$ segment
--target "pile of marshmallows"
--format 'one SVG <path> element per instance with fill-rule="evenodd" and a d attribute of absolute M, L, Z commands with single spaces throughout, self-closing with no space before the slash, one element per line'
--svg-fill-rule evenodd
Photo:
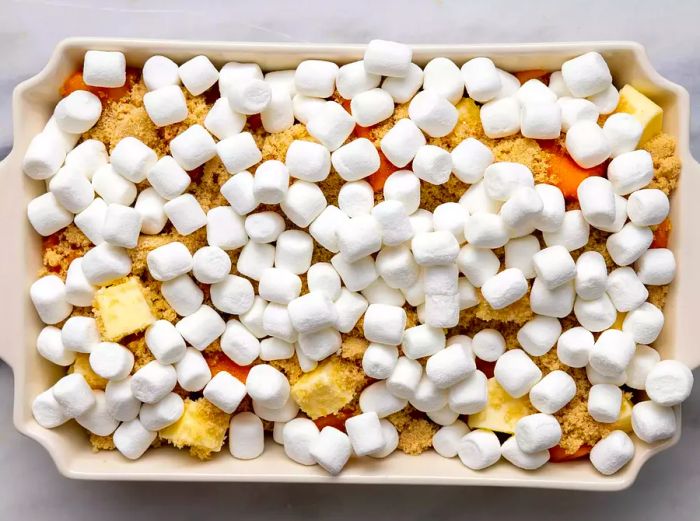
<path fill-rule="evenodd" d="M 88 139 L 73 149 L 78 137 L 98 121 L 102 105 L 92 93 L 78 90 L 60 101 L 44 130 L 30 144 L 23 164 L 26 175 L 47 181 L 48 192 L 29 202 L 28 217 L 38 234 L 49 235 L 74 222 L 95 245 L 70 265 L 65 282 L 50 274 L 33 283 L 30 296 L 46 326 L 36 342 L 40 354 L 58 365 L 69 366 L 78 352 L 88 353 L 92 370 L 109 381 L 105 392 L 91 390 L 81 374 L 69 374 L 35 399 L 32 411 L 40 425 L 53 428 L 72 418 L 97 435 L 113 434 L 116 448 L 131 459 L 142 455 L 159 431 L 183 415 L 183 400 L 173 392 L 175 385 L 202 394 L 221 410 L 232 414 L 246 394 L 252 396 L 255 413 L 235 414 L 230 423 L 229 446 L 234 458 L 255 458 L 263 452 L 263 420 L 275 422 L 274 437 L 293 461 L 339 473 L 351 455 L 385 457 L 397 447 L 397 431 L 385 417 L 411 404 L 442 426 L 432 441 L 437 452 L 479 470 L 501 458 L 529 470 L 543 465 L 563 434 L 554 415 L 576 395 L 575 381 L 562 370 L 543 375 L 532 360 L 556 346 L 558 358 L 569 367 L 585 368 L 592 385 L 587 407 L 596 422 L 615 423 L 622 403 L 621 385 L 646 391 L 651 400 L 636 404 L 631 415 L 635 434 L 647 443 L 669 438 L 677 431 L 673 407 L 689 396 L 693 377 L 678 361 L 662 361 L 651 347 L 665 323 L 663 313 L 648 301 L 647 285 L 670 284 L 677 269 L 671 250 L 650 248 L 653 227 L 669 214 L 669 198 L 659 190 L 645 188 L 654 177 L 651 154 L 636 148 L 643 128 L 631 115 L 614 114 L 599 128 L 597 118 L 614 110 L 619 97 L 604 59 L 594 51 L 565 62 L 547 85 L 535 79 L 522 84 L 487 58 L 473 58 L 459 69 L 451 60 L 437 57 L 420 70 L 405 45 L 376 40 L 369 43 L 363 60 L 340 67 L 328 61 L 306 60 L 294 71 L 262 72 L 256 64 L 228 63 L 219 71 L 202 55 L 179 66 L 163 56 L 150 57 L 143 69 L 145 110 L 158 127 L 175 123 L 188 117 L 180 82 L 195 96 L 219 83 L 220 96 L 201 125 L 193 125 L 170 141 L 171 156 L 160 157 L 137 138 L 122 138 L 109 156 L 101 142 Z M 97 287 L 128 275 L 139 234 L 158 234 L 169 220 L 182 236 L 206 226 L 208 245 L 191 254 L 183 243 L 173 242 L 152 250 L 146 260 L 151 277 L 162 282 L 162 294 L 181 318 L 175 325 L 160 319 L 147 329 L 144 340 L 156 359 L 132 374 L 134 355 L 119 343 L 101 342 L 93 317 L 70 317 L 61 330 L 51 325 L 67 319 L 74 306 L 90 306 Z M 254 365 L 245 384 L 224 371 L 213 378 L 201 351 L 219 338 L 222 351 L 239 365 L 296 357 L 305 373 L 341 348 L 341 333 L 349 333 L 364 314 L 364 335 L 370 343 L 362 362 L 365 373 L 376 381 L 360 393 L 361 414 L 346 421 L 347 434 L 300 417 L 285 375 L 268 364 Z M 589 177 L 578 187 L 580 210 L 566 211 L 563 195 L 555 186 L 534 183 L 532 172 L 523 164 L 495 161 L 490 149 L 475 138 L 466 139 L 451 152 L 426 143 L 426 136 L 443 137 L 454 129 L 465 88 L 469 97 L 481 103 L 483 130 L 492 139 L 516 134 L 548 140 L 566 132 L 566 149 L 581 167 L 593 167 L 612 157 L 606 177 Z M 514 436 L 501 445 L 494 432 L 468 429 L 458 416 L 477 413 L 487 405 L 487 377 L 476 368 L 474 357 L 495 363 L 495 379 L 512 398 L 528 395 L 537 412 L 518 421 Z M 478 305 L 477 287 L 492 309 L 503 309 L 528 294 L 535 316 L 518 331 L 519 348 L 507 350 L 503 336 L 493 329 L 446 338 L 445 329 L 458 325 L 460 310 Z M 380 167 L 376 146 L 363 137 L 344 144 L 356 125 L 370 126 L 391 117 L 396 103 L 409 102 L 408 118 L 399 120 L 380 141 L 381 150 L 399 170 L 386 179 L 383 202 L 375 205 L 373 190 L 364 179 Z M 259 114 L 267 132 L 281 132 L 300 120 L 319 143 L 293 140 L 284 161 L 270 160 L 247 172 L 263 158 L 251 134 L 242 131 L 247 115 Z M 230 205 L 204 210 L 188 190 L 188 172 L 218 155 L 232 176 L 220 189 Z M 115 87 L 125 83 L 125 59 L 119 52 L 88 51 L 82 72 L 87 85 Z M 635 447 L 626 433 L 616 430 L 593 447 L 591 462 L 603 474 L 613 474 L 632 458 Z M 420 182 L 442 185 L 453 174 L 470 186 L 460 201 L 441 204 L 432 213 L 420 208 Z M 606 249 L 619 267 L 608 273 L 602 254 L 589 250 L 574 260 L 569 252 L 586 246 L 591 226 L 610 233 Z M 317 183 L 329 176 L 331 164 L 344 181 L 336 206 L 329 205 Z M 314 241 L 335 254 L 330 263 L 311 264 Z M 297 229 L 288 230 L 279 212 L 253 212 L 259 204 L 277 204 Z M 406 329 L 405 303 L 417 307 L 420 325 Z M 563 332 L 559 320 L 573 312 L 581 326 Z M 329 98 L 335 90 L 350 100 L 351 113 Z M 227 251 L 241 248 L 234 276 Z M 211 308 L 195 281 L 210 285 Z M 611 329 L 620 311 L 627 313 L 620 330 Z M 505 267 L 492 250 L 505 246 Z M 301 296 L 301 274 L 306 274 L 309 292 Z M 146 180 L 151 185 L 137 194 L 136 184 Z M 542 231 L 545 248 L 532 233 Z M 257 296 L 249 279 L 259 282 Z"/>

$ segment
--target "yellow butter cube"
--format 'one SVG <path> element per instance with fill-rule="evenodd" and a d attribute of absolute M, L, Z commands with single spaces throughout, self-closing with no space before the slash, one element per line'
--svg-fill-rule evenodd
<path fill-rule="evenodd" d="M 639 143 L 642 144 L 662 131 L 663 121 L 663 109 L 643 94 L 630 85 L 626 85 L 619 91 L 620 97 L 616 112 L 622 112 L 631 114 L 642 124 L 643 132 Z"/>
<path fill-rule="evenodd" d="M 192 454 L 202 459 L 206 459 L 214 452 L 220 451 L 223 445 L 230 418 L 229 414 L 223 412 L 203 397 L 195 401 L 186 398 L 184 405 L 184 411 L 180 419 L 173 424 L 159 431 L 159 436 L 178 448 L 189 447 Z"/>
<path fill-rule="evenodd" d="M 302 376 L 291 388 L 291 394 L 303 412 L 313 419 L 337 412 L 352 400 L 357 383 L 353 364 L 349 364 L 338 358 L 331 358 L 320 365 L 312 371 Z M 352 365 L 354 370 L 350 370 L 348 365 Z"/>
<path fill-rule="evenodd" d="M 622 430 L 626 432 L 632 432 L 632 425 L 631 420 L 633 403 L 628 399 L 623 397 L 620 414 L 617 421 L 611 425 L 612 430 Z"/>
<path fill-rule="evenodd" d="M 74 363 L 72 364 L 70 372 L 82 374 L 88 384 L 92 389 L 101 390 L 105 389 L 108 381 L 104 378 L 96 374 L 92 369 L 89 362 L 89 355 L 86 353 L 76 353 L 76 358 Z"/>
<path fill-rule="evenodd" d="M 519 419 L 536 411 L 531 406 L 527 395 L 517 399 L 510 396 L 497 382 L 495 378 L 488 379 L 488 401 L 486 407 L 481 411 L 468 417 L 468 426 L 472 429 L 482 428 L 498 432 L 513 434 L 515 431 L 515 425 Z"/>
<path fill-rule="evenodd" d="M 95 312 L 101 327 L 100 334 L 106 341 L 116 341 L 127 335 L 138 332 L 143 330 L 156 320 L 153 315 L 140 283 L 137 278 L 130 278 L 125 282 L 115 285 L 99 289 L 95 296 Z"/>

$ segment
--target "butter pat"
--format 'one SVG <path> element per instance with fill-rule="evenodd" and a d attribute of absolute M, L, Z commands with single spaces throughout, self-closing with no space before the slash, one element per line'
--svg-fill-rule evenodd
<path fill-rule="evenodd" d="M 173 424 L 159 431 L 159 437 L 167 441 L 177 448 L 189 447 L 192 454 L 202 459 L 206 459 L 214 452 L 219 452 L 222 447 L 229 422 L 230 416 L 216 407 L 204 398 L 193 401 L 187 398 L 184 403 L 184 411 L 180 419 Z"/>
<path fill-rule="evenodd" d="M 523 417 L 535 412 L 529 403 L 528 394 L 518 399 L 513 398 L 496 382 L 495 378 L 488 379 L 488 401 L 486 407 L 481 411 L 468 417 L 468 426 L 472 429 L 476 429 L 480 428 L 498 432 L 514 434 L 517 421 Z"/>
<path fill-rule="evenodd" d="M 317 368 L 301 377 L 291 388 L 291 395 L 303 412 L 313 419 L 337 412 L 351 401 L 358 383 L 357 378 L 362 378 L 348 366 L 354 364 L 349 364 L 338 358 L 332 358 L 320 364 Z"/>
<path fill-rule="evenodd" d="M 640 145 L 661 132 L 663 124 L 663 109 L 633 87 L 629 85 L 625 85 L 619 92 L 620 96 L 618 105 L 615 112 L 621 112 L 628 113 L 635 117 L 641 124 L 643 128 L 643 132 L 640 141 Z"/>
<path fill-rule="evenodd" d="M 623 397 L 620 414 L 617 421 L 609 426 L 611 430 L 621 430 L 628 433 L 632 433 L 632 424 L 631 420 L 633 403 L 628 399 Z"/>
<path fill-rule="evenodd" d="M 116 341 L 127 335 L 143 330 L 156 320 L 145 297 L 143 289 L 137 278 L 130 278 L 125 282 L 111 286 L 102 288 L 95 295 L 95 305 L 98 322 L 101 326 L 100 334 L 103 339 L 109 341 Z"/>

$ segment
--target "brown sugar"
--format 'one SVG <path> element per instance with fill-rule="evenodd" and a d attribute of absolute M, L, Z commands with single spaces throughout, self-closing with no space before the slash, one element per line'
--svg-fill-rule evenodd
<path fill-rule="evenodd" d="M 432 437 L 438 431 L 438 426 L 424 417 L 421 413 L 416 410 L 411 406 L 407 407 L 387 417 L 397 430 L 399 434 L 399 438 L 398 449 L 407 454 L 412 455 L 418 455 L 432 447 Z"/>
<path fill-rule="evenodd" d="M 680 174 L 681 166 L 680 159 L 675 155 L 676 143 L 674 138 L 667 134 L 661 133 L 643 144 L 641 148 L 649 151 L 652 156 L 654 167 L 654 178 L 647 188 L 657 188 L 663 191 L 668 195 L 677 187 L 678 179 Z"/>

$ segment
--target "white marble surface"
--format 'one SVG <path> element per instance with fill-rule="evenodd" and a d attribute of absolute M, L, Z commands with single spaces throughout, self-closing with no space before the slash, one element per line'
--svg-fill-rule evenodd
<path fill-rule="evenodd" d="M 229 0 L 198 2 L 175 0 L 0 0 L 0 159 L 8 152 L 11 141 L 10 96 L 13 86 L 41 69 L 56 42 L 67 36 L 126 36 L 251 41 L 362 42 L 374 37 L 425 43 L 517 42 L 613 39 L 637 40 L 646 45 L 653 63 L 664 76 L 685 86 L 691 93 L 693 112 L 692 148 L 700 154 L 698 110 L 700 106 L 700 33 L 697 29 L 700 4 L 693 0 L 661 1 L 598 0 L 559 2 L 544 0 L 497 1 L 413 0 L 363 1 L 270 1 L 236 2 Z M 682 443 L 649 462 L 632 489 L 612 495 L 556 491 L 358 486 L 351 487 L 227 484 L 124 483 L 78 482 L 61 478 L 43 448 L 15 432 L 11 422 L 12 380 L 10 368 L 0 363 L 0 519 L 64 520 L 85 519 L 152 519 L 157 515 L 170 520 L 233 517 L 260 519 L 283 518 L 315 518 L 355 519 L 359 517 L 399 519 L 487 519 L 587 520 L 600 518 L 639 521 L 669 519 L 676 521 L 697 520 L 700 510 L 700 469 L 697 448 L 700 438 L 700 389 L 696 389 L 684 410 Z"/>

